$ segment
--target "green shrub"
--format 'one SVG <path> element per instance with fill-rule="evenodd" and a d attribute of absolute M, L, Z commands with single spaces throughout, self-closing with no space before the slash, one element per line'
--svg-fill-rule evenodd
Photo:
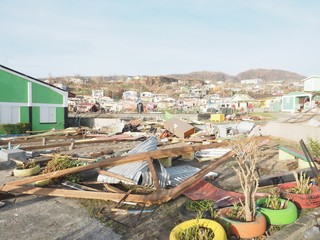
<path fill-rule="evenodd" d="M 65 156 L 57 154 L 53 157 L 53 159 L 49 161 L 45 168 L 43 172 L 46 173 L 53 172 L 70 168 L 74 167 L 81 166 L 81 163 L 79 161 L 71 160 L 69 156 Z M 55 180 L 56 183 L 60 183 L 62 181 L 69 181 L 74 182 L 76 183 L 81 181 L 81 179 L 79 175 L 77 174 L 71 174 L 60 178 L 56 179 Z"/>
<path fill-rule="evenodd" d="M 307 146 L 310 150 L 310 151 L 313 156 L 314 157 L 319 158 L 320 156 L 320 142 L 316 139 L 310 137 L 308 138 L 307 139 Z"/>
<path fill-rule="evenodd" d="M 3 134 L 21 134 L 26 133 L 26 131 L 30 130 L 30 123 L 18 123 L 16 124 L 0 124 L 0 133 Z"/>

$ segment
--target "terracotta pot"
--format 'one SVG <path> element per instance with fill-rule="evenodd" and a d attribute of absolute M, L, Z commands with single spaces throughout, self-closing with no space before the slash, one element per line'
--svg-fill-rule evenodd
<path fill-rule="evenodd" d="M 225 231 L 223 227 L 217 222 L 212 220 L 206 219 L 190 219 L 192 220 L 185 221 L 179 224 L 175 227 L 173 229 L 170 234 L 169 240 L 179 240 L 179 233 L 182 231 L 192 227 L 197 226 L 203 227 L 211 229 L 214 233 L 214 237 L 213 240 L 227 240 L 227 236 Z"/>
<path fill-rule="evenodd" d="M 298 216 L 298 213 L 296 205 L 292 202 L 284 199 L 279 200 L 283 203 L 287 201 L 287 207 L 283 209 L 279 209 L 279 210 L 263 207 L 267 199 L 268 198 L 263 198 L 256 201 L 257 206 L 257 210 L 263 214 L 266 218 L 267 222 L 272 225 L 286 225 L 295 222 Z"/>
<path fill-rule="evenodd" d="M 296 182 L 291 182 L 287 183 L 281 184 L 278 187 L 280 191 L 280 196 L 284 198 L 288 199 L 294 203 L 295 203 L 298 208 L 302 209 L 315 208 L 320 206 L 320 187 L 315 185 L 311 187 L 311 191 L 313 191 L 309 194 L 301 194 L 291 193 L 288 191 L 290 188 L 294 188 L 296 186 Z"/>
<path fill-rule="evenodd" d="M 265 232 L 267 228 L 267 223 L 266 219 L 262 213 L 258 212 L 256 213 L 256 217 L 254 221 L 250 222 L 245 222 L 228 219 L 227 212 L 231 211 L 231 207 L 227 207 L 229 208 L 224 208 L 220 210 L 219 220 L 218 220 L 227 231 L 228 235 L 234 235 L 240 238 L 252 238 L 260 236 L 265 233 Z"/>

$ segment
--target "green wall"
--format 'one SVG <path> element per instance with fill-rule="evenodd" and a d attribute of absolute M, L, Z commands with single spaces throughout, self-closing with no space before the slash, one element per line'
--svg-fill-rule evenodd
<path fill-rule="evenodd" d="M 27 102 L 28 100 L 28 81 L 19 77 L 16 76 L 10 73 L 0 70 L 0 102 Z"/>
<path fill-rule="evenodd" d="M 20 122 L 27 122 L 28 124 L 29 120 L 29 107 L 25 107 L 21 106 L 20 109 Z"/>
<path fill-rule="evenodd" d="M 293 103 L 294 97 L 288 96 L 287 96 L 283 98 L 283 109 L 286 110 L 293 110 L 294 108 L 294 101 Z"/>
<path fill-rule="evenodd" d="M 47 87 L 41 85 L 36 83 L 32 83 L 32 102 L 35 103 L 44 103 L 59 104 L 63 104 L 63 95 L 60 94 Z"/>
<path fill-rule="evenodd" d="M 58 129 L 63 129 L 64 127 L 64 108 L 62 107 L 57 107 L 56 110 L 56 123 L 40 123 L 40 107 L 33 107 L 32 110 L 32 129 L 35 130 L 49 130 L 53 128 Z M 60 125 L 58 126 L 57 126 L 58 124 Z M 62 123 L 60 124 L 58 123 Z"/>

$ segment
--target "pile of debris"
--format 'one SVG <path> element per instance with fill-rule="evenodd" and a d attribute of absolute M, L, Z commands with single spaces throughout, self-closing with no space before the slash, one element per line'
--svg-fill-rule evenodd
<path fill-rule="evenodd" d="M 115 151 L 115 149 L 104 149 L 88 154 L 63 154 L 71 160 L 81 162 L 77 166 L 52 172 L 43 173 L 7 183 L 0 188 L 2 194 L 30 194 L 76 198 L 109 200 L 115 202 L 129 202 L 134 204 L 155 205 L 165 203 L 191 189 L 198 184 L 205 184 L 204 178 L 214 178 L 219 175 L 212 171 L 235 154 L 228 145 L 228 141 L 221 141 L 215 127 L 210 124 L 195 121 L 189 122 L 167 114 L 163 122 L 144 122 L 140 119 L 132 120 L 120 126 L 113 126 L 113 130 L 107 132 L 94 130 L 87 128 L 70 128 L 63 130 L 55 130 L 28 136 L 2 139 L 0 143 L 2 147 L 0 153 L 1 165 L 8 165 L 14 162 L 25 166 L 32 162 L 40 165 L 43 170 L 46 166 L 57 154 L 61 154 L 68 148 L 69 152 L 76 152 L 90 146 L 106 146 L 105 143 L 135 142 L 140 141 L 134 147 L 125 151 Z M 43 185 L 51 180 L 76 173 L 82 173 L 88 180 L 75 184 L 66 181 L 58 185 Z M 255 124 L 236 125 L 236 131 L 241 134 L 250 132 Z M 191 162 L 195 159 L 200 163 L 204 161 L 208 163 L 205 167 L 192 166 Z M 228 199 L 228 203 L 240 200 L 238 196 Z M 139 192 L 131 190 L 138 186 L 144 190 Z M 221 200 L 224 196 L 218 194 L 215 200 Z M 180 159 L 179 164 L 175 164 L 175 159 Z M 218 189 L 211 184 L 214 191 Z"/>

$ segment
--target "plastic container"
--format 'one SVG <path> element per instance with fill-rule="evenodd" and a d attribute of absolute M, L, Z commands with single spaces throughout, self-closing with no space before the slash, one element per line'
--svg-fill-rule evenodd
<path fill-rule="evenodd" d="M 225 120 L 225 115 L 223 114 L 211 114 L 210 121 L 219 122 L 221 122 Z"/>

